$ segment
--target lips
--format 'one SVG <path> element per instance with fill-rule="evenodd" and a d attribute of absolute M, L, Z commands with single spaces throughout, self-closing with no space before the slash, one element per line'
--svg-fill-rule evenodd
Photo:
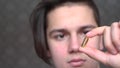
<path fill-rule="evenodd" d="M 75 67 L 80 67 L 84 64 L 86 60 L 84 59 L 73 59 L 68 62 L 70 65 L 70 66 Z"/>

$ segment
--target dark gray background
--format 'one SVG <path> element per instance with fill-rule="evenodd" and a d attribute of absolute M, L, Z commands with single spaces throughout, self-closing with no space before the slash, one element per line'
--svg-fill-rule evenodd
<path fill-rule="evenodd" d="M 0 68 L 48 68 L 49 66 L 47 64 L 43 63 L 41 59 L 38 58 L 34 50 L 32 34 L 30 29 L 30 25 L 28 19 L 30 15 L 31 12 L 35 6 L 40 0 L 0 0 Z M 109 25 L 114 21 L 119 21 L 120 19 L 120 0 L 95 0 L 95 1 L 98 6 L 100 10 L 102 25 Z"/>

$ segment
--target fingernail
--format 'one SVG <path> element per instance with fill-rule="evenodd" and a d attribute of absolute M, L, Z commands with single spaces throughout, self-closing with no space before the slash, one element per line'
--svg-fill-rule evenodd
<path fill-rule="evenodd" d="M 88 35 L 88 37 L 92 35 L 92 32 L 88 32 L 86 35 L 87 37 Z"/>

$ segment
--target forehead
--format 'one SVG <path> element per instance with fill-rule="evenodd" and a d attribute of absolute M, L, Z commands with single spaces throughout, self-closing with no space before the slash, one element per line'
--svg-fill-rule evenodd
<path fill-rule="evenodd" d="M 55 9 L 50 12 L 47 17 L 48 23 L 48 29 L 49 27 L 52 28 L 67 28 L 72 27 L 83 26 L 88 24 L 92 25 L 90 24 L 95 25 L 96 25 L 95 19 L 94 18 L 93 11 L 89 6 L 85 5 L 74 5 L 70 6 L 62 6 Z"/>

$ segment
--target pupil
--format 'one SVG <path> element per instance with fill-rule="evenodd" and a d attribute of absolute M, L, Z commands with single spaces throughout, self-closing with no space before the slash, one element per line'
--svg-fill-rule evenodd
<path fill-rule="evenodd" d="M 63 36 L 65 35 L 60 35 L 61 38 L 65 37 Z"/>

